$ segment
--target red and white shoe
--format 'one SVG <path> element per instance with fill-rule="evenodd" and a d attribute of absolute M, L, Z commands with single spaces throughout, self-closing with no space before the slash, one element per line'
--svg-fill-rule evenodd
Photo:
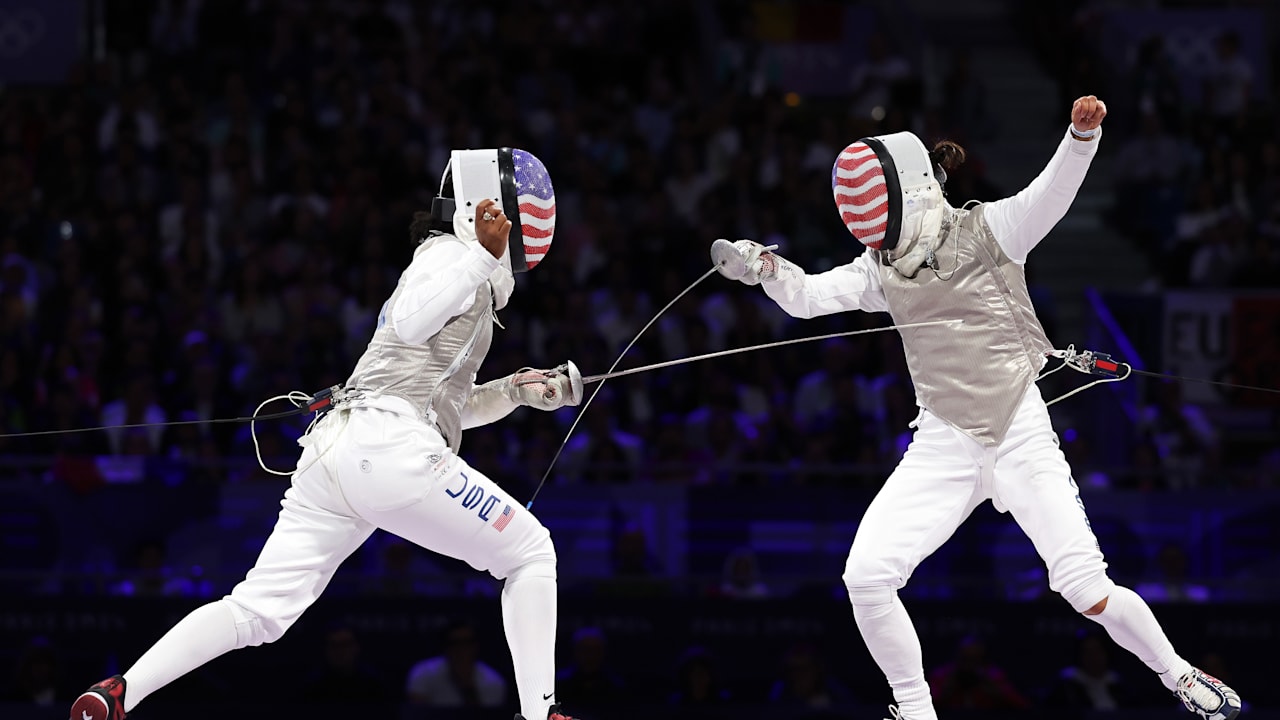
<path fill-rule="evenodd" d="M 548 715 L 548 720 L 577 720 L 562 712 L 561 711 L 561 705 L 557 703 L 549 708 Z"/>
<path fill-rule="evenodd" d="M 124 704 L 125 681 L 121 675 L 115 675 L 94 685 L 76 699 L 72 706 L 69 720 L 124 720 L 126 716 Z"/>
<path fill-rule="evenodd" d="M 1194 668 L 1189 672 L 1180 677 L 1175 693 L 1188 710 L 1207 720 L 1232 720 L 1239 715 L 1242 703 L 1240 697 L 1236 692 L 1216 678 Z"/>
<path fill-rule="evenodd" d="M 561 705 L 558 703 L 553 705 L 548 709 L 547 720 L 576 720 L 561 711 Z M 525 720 L 525 718 L 520 714 L 518 712 L 515 716 L 515 720 Z"/>

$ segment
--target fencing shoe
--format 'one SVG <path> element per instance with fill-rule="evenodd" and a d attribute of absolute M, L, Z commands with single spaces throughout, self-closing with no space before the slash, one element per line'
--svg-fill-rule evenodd
<path fill-rule="evenodd" d="M 1175 693 L 1188 710 L 1207 720 L 1233 720 L 1241 711 L 1241 700 L 1238 694 L 1215 677 L 1194 668 L 1180 678 Z"/>
<path fill-rule="evenodd" d="M 547 720 L 577 720 L 561 712 L 561 705 L 558 703 L 551 706 L 548 710 Z M 521 714 L 517 713 L 515 716 L 515 720 L 526 720 Z"/>
<path fill-rule="evenodd" d="M 94 685 L 76 699 L 71 708 L 70 720 L 123 720 L 126 716 L 123 701 L 126 683 L 121 675 L 115 675 Z"/>

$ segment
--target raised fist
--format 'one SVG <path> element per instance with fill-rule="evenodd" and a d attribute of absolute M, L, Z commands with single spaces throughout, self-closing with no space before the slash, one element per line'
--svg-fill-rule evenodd
<path fill-rule="evenodd" d="M 1107 113 L 1105 103 L 1093 95 L 1078 98 L 1073 104 L 1071 112 L 1071 122 L 1078 133 L 1087 133 L 1099 127 Z"/>

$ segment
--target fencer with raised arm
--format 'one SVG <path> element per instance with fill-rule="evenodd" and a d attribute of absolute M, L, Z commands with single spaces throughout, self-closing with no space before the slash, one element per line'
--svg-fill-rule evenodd
<path fill-rule="evenodd" d="M 758 285 L 791 316 L 806 318 L 851 310 L 889 313 L 896 325 L 958 318 L 964 323 L 899 330 L 920 410 L 908 450 L 864 514 L 851 548 L 843 577 L 861 636 L 892 688 L 900 717 L 910 720 L 935 720 L 936 714 L 925 677 L 920 642 L 898 594 L 916 567 L 946 541 L 977 505 L 988 500 L 1015 519 L 1047 565 L 1050 587 L 1151 668 L 1189 710 L 1212 720 L 1235 717 L 1241 701 L 1232 690 L 1179 657 L 1149 607 L 1136 593 L 1113 582 L 1035 381 L 1052 347 L 1032 307 L 1022 267 L 1029 254 L 1067 212 L 1100 145 L 1105 104 L 1092 95 L 1074 102 L 1069 126 L 1045 169 L 1022 192 L 1001 200 L 964 208 L 951 207 L 942 193 L 947 171 L 964 160 L 964 150 L 947 141 L 928 151 L 918 137 L 906 132 L 857 140 L 839 153 L 832 170 L 832 193 L 843 223 L 865 248 L 851 263 L 815 275 L 748 240 L 714 242 L 711 256 L 725 276 Z"/>

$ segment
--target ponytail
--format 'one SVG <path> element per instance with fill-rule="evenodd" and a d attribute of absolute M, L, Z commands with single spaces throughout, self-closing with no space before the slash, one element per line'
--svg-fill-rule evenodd
<path fill-rule="evenodd" d="M 937 142 L 929 156 L 933 163 L 947 172 L 953 171 L 966 161 L 967 154 L 963 147 L 950 140 L 942 140 Z"/>
<path fill-rule="evenodd" d="M 422 240 L 427 237 L 429 232 L 435 228 L 435 217 L 431 212 L 423 211 L 418 211 L 414 213 L 412 221 L 409 227 L 410 242 L 415 245 Z"/>

